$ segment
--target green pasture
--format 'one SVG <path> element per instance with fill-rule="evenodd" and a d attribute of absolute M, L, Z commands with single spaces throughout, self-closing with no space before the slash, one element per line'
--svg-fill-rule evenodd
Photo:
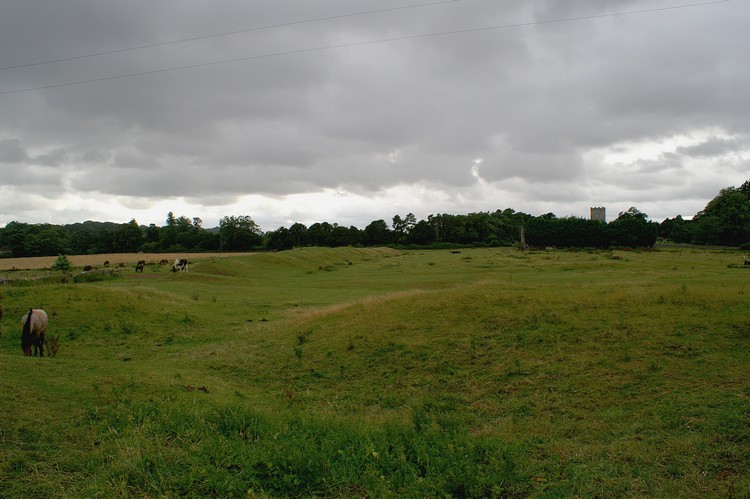
<path fill-rule="evenodd" d="M 118 278 L 84 282 L 0 285 L 0 301 L 4 310 L 0 348 L 0 497 L 750 497 L 750 269 L 729 267 L 743 261 L 740 252 L 685 249 L 647 251 L 522 252 L 501 248 L 428 251 L 303 248 L 285 252 L 196 260 L 187 273 L 174 273 L 150 264 L 141 275 L 126 269 Z M 45 308 L 50 320 L 47 336 L 60 342 L 56 357 L 22 357 L 20 318 L 29 307 Z"/>

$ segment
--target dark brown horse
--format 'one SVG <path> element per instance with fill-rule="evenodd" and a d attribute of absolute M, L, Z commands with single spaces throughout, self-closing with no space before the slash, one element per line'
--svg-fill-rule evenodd
<path fill-rule="evenodd" d="M 46 312 L 41 309 L 31 309 L 22 317 L 22 331 L 21 344 L 24 355 L 28 356 L 32 356 L 32 344 L 34 348 L 34 354 L 43 357 L 43 350 L 46 330 L 48 323 L 48 318 Z"/>

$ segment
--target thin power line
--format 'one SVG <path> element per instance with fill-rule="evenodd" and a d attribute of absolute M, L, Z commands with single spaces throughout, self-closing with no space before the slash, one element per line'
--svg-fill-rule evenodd
<path fill-rule="evenodd" d="M 717 0 L 713 1 L 678 5 L 656 8 L 591 15 L 502 25 L 471 28 L 395 37 L 307 48 L 276 52 L 224 60 L 207 62 L 111 76 L 63 83 L 5 91 L 0 91 L 0 95 L 35 91 L 70 86 L 164 73 L 233 63 L 242 62 L 337 49 L 387 43 L 399 41 L 410 40 L 496 30 L 508 29 L 548 24 L 569 22 L 638 14 L 650 13 L 706 6 L 727 2 L 731 0 Z"/>
<path fill-rule="evenodd" d="M 1 67 L 0 70 L 16 69 L 49 64 L 120 53 L 177 44 L 250 32 L 275 29 L 279 28 L 311 23 L 361 16 L 412 9 L 458 2 L 463 0 L 442 0 L 404 6 L 357 12 L 289 22 L 248 28 L 180 39 L 111 50 L 68 57 Z"/>

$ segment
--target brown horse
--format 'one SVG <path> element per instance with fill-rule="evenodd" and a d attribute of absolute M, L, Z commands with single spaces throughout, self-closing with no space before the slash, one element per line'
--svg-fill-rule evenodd
<path fill-rule="evenodd" d="M 43 350 L 46 330 L 48 323 L 48 318 L 46 312 L 41 309 L 31 309 L 22 317 L 22 331 L 21 344 L 24 355 L 28 356 L 32 355 L 31 347 L 34 346 L 34 354 L 43 357 Z"/>

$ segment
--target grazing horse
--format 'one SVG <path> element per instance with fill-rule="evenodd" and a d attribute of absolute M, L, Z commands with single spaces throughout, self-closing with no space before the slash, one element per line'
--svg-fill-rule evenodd
<path fill-rule="evenodd" d="M 182 271 L 187 272 L 188 270 L 188 260 L 186 259 L 178 258 L 178 260 L 177 258 L 172 266 L 172 272 Z"/>
<path fill-rule="evenodd" d="M 144 268 L 145 264 L 145 260 L 139 260 L 135 268 L 135 271 L 143 273 Z"/>
<path fill-rule="evenodd" d="M 28 356 L 32 355 L 31 347 L 34 346 L 34 354 L 43 357 L 43 350 L 46 330 L 48 323 L 48 318 L 46 312 L 41 309 L 31 309 L 22 317 L 22 331 L 21 344 L 24 355 Z"/>

